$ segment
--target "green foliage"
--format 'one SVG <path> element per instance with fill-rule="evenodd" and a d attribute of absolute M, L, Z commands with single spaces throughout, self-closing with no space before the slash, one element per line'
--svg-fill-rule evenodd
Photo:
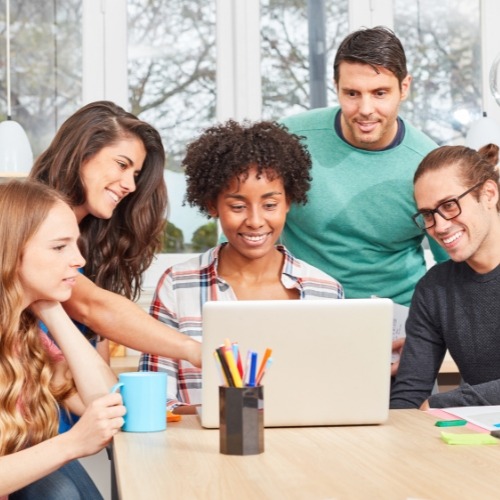
<path fill-rule="evenodd" d="M 214 221 L 212 221 L 200 227 L 194 232 L 192 240 L 192 252 L 203 252 L 217 245 L 217 223 Z"/>
<path fill-rule="evenodd" d="M 182 230 L 169 221 L 166 222 L 166 223 L 164 232 L 162 238 L 161 248 L 160 253 L 181 253 L 185 251 L 184 244 L 184 238 Z"/>

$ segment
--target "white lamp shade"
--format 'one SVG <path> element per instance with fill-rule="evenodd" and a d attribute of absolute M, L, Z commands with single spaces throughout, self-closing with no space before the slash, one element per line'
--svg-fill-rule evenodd
<path fill-rule="evenodd" d="M 26 176 L 31 169 L 33 162 L 33 153 L 27 136 L 21 125 L 15 121 L 11 120 L 7 120 L 0 123 L 0 177 Z"/>
<path fill-rule="evenodd" d="M 491 143 L 498 145 L 500 148 L 500 125 L 492 119 L 488 117 L 483 117 L 472 123 L 465 140 L 466 146 L 476 150 L 485 145 Z"/>

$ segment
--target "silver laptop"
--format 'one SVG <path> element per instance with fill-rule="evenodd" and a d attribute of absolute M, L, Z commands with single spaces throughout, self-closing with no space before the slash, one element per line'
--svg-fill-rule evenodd
<path fill-rule="evenodd" d="M 238 343 L 244 360 L 248 350 L 258 351 L 259 363 L 267 347 L 271 348 L 273 361 L 262 381 L 264 389 L 264 423 L 266 427 L 380 424 L 387 420 L 389 404 L 393 303 L 390 299 L 372 298 L 367 299 L 321 300 L 214 301 L 206 303 L 203 308 L 202 379 L 202 404 L 199 412 L 202 426 L 208 428 L 218 428 L 219 421 L 218 387 L 221 383 L 221 376 L 213 355 L 214 350 L 225 342 L 226 338 Z"/>

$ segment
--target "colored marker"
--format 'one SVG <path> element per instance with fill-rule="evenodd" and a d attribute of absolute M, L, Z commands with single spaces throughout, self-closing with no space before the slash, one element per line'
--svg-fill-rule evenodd
<path fill-rule="evenodd" d="M 234 384 L 231 372 L 227 363 L 227 361 L 225 355 L 225 348 L 222 346 L 218 348 L 217 347 L 216 351 L 228 386 L 234 386 Z"/>
<path fill-rule="evenodd" d="M 259 369 L 256 381 L 258 385 L 261 378 L 266 367 L 266 364 L 272 353 L 272 349 L 268 348 L 266 350 Z"/>
<path fill-rule="evenodd" d="M 217 351 L 214 351 L 213 354 L 216 364 L 217 370 L 219 374 L 219 378 L 221 382 L 221 385 L 228 385 L 228 382 L 223 372 L 221 363 Z"/>
<path fill-rule="evenodd" d="M 225 356 L 232 378 L 234 387 L 241 387 L 243 386 L 241 377 L 236 364 L 233 354 L 232 347 L 228 348 L 227 347 L 223 350 L 225 351 Z"/>
<path fill-rule="evenodd" d="M 243 379 L 243 369 L 241 357 L 241 353 L 239 349 L 239 347 L 237 343 L 233 343 L 232 346 L 232 350 L 235 361 L 241 378 Z"/>
<path fill-rule="evenodd" d="M 253 387 L 256 385 L 257 360 L 257 353 L 252 351 L 251 354 L 250 370 L 248 382 L 248 386 Z"/>
<path fill-rule="evenodd" d="M 243 377 L 243 381 L 244 385 L 248 385 L 249 379 L 251 360 L 251 352 L 253 351 L 247 351 L 247 354 L 245 364 L 245 368 Z"/>
<path fill-rule="evenodd" d="M 437 421 L 435 424 L 436 426 L 441 427 L 460 426 L 466 425 L 468 421 L 459 419 L 457 420 L 445 420 Z"/>
<path fill-rule="evenodd" d="M 265 368 L 264 369 L 259 375 L 257 378 L 256 383 L 256 385 L 261 385 L 263 377 L 269 369 L 273 361 L 273 360 L 270 356 L 266 362 Z"/>

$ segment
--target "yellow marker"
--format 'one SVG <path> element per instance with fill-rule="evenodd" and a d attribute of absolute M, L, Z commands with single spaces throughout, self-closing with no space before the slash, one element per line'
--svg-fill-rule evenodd
<path fill-rule="evenodd" d="M 225 355 L 228 366 L 231 374 L 233 378 L 235 388 L 236 387 L 243 387 L 241 376 L 239 372 L 232 352 L 232 347 L 228 348 L 226 347 L 225 351 Z"/>

